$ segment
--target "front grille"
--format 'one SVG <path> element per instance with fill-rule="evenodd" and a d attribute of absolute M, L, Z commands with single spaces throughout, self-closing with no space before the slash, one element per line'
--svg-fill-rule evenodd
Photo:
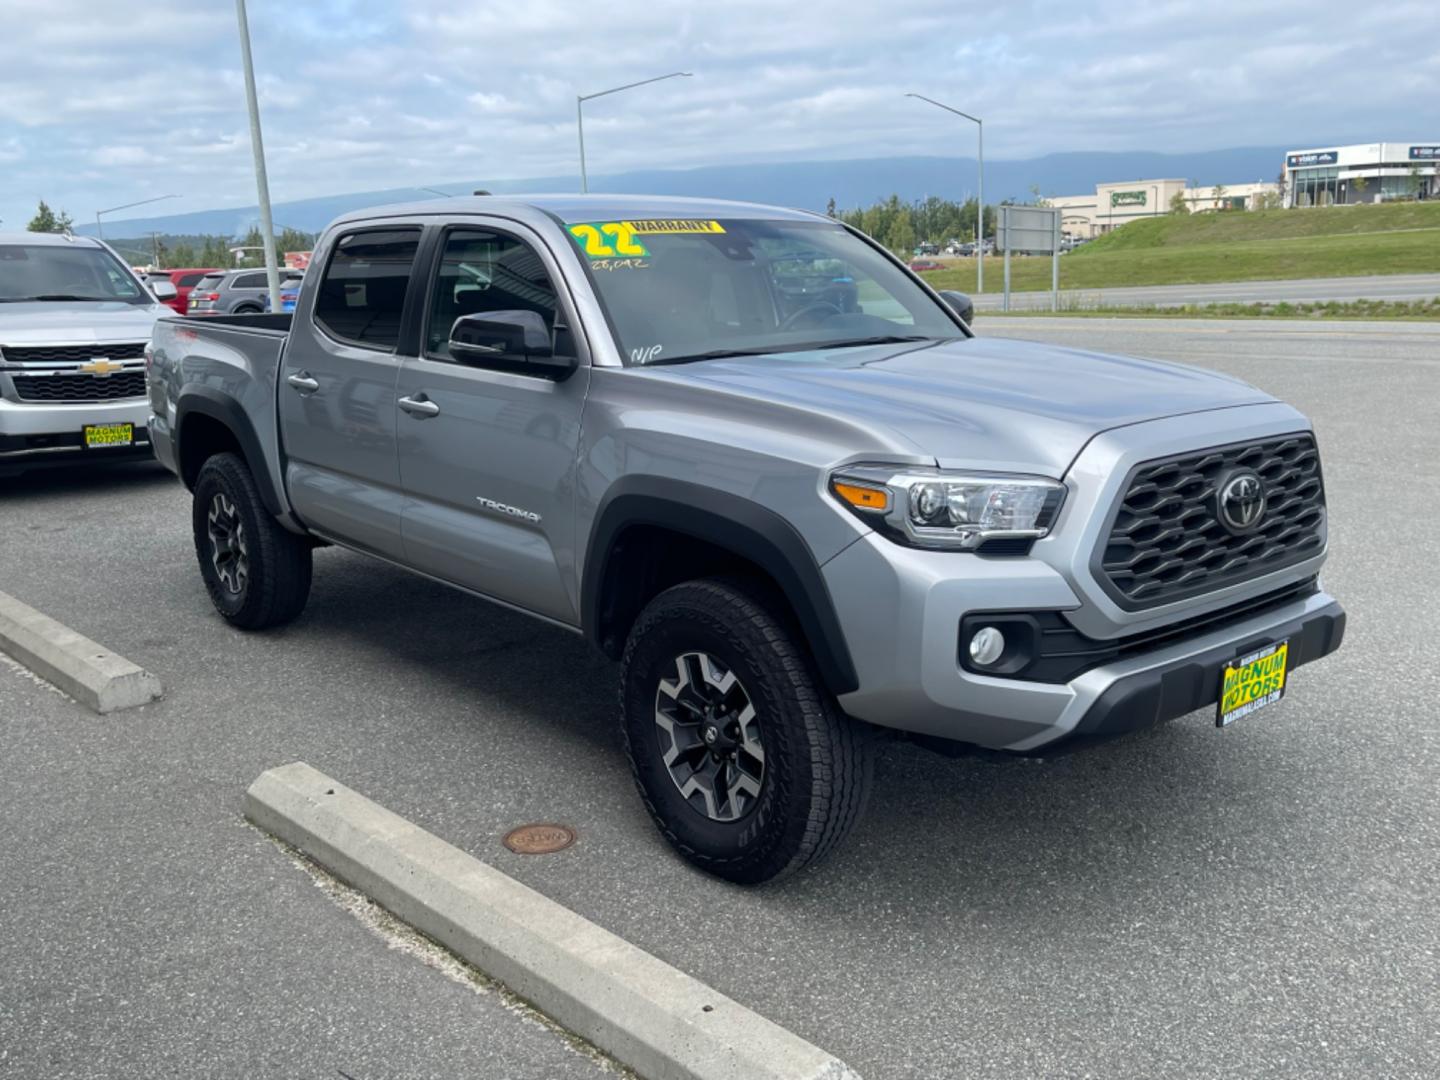
<path fill-rule="evenodd" d="M 144 342 L 94 344 L 67 346 L 0 346 L 0 356 L 4 361 L 16 363 L 84 363 L 97 358 L 106 358 L 114 361 L 143 358 Z"/>
<path fill-rule="evenodd" d="M 24 401 L 65 402 L 91 402 L 144 397 L 146 393 L 145 373 L 141 368 L 100 377 L 82 374 L 43 375 L 11 374 L 17 397 Z"/>
<path fill-rule="evenodd" d="M 1138 465 L 1127 480 L 1125 492 L 1097 560 L 1099 582 L 1119 605 L 1131 610 L 1156 606 L 1212 591 L 1293 565 L 1319 553 L 1323 547 L 1324 495 L 1318 452 L 1312 435 L 1300 434 L 1209 449 Z M 1267 503 L 1263 518 L 1253 530 L 1236 536 L 1220 522 L 1217 510 L 1217 487 L 1235 469 L 1253 469 L 1263 480 Z"/>

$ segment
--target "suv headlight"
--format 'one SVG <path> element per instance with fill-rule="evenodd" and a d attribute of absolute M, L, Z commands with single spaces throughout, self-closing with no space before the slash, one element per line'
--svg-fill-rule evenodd
<path fill-rule="evenodd" d="M 991 540 L 1035 540 L 1047 535 L 1057 516 L 1066 488 L 1056 481 L 1035 477 L 963 473 L 930 468 L 878 466 L 850 466 L 833 473 L 830 479 L 830 491 L 839 501 L 869 525 L 900 543 L 923 548 L 972 551 Z"/>

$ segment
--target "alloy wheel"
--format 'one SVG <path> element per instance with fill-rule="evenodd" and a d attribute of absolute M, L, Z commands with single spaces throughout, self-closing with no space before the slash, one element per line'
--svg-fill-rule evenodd
<path fill-rule="evenodd" d="M 654 719 L 664 763 L 681 796 L 696 810 L 715 822 L 734 822 L 747 814 L 759 800 L 765 765 L 761 726 L 751 699 L 736 675 L 705 652 L 687 652 L 675 658 L 673 678 L 661 678 L 656 694 Z"/>
<path fill-rule="evenodd" d="M 233 501 L 223 492 L 217 492 L 211 501 L 207 517 L 207 529 L 211 547 L 211 557 L 218 579 L 227 592 L 233 595 L 242 594 L 249 579 L 248 545 L 243 522 Z"/>

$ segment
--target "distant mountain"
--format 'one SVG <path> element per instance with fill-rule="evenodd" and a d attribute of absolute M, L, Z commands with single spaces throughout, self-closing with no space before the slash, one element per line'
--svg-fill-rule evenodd
<path fill-rule="evenodd" d="M 976 164 L 973 158 L 905 157 L 897 158 L 722 165 L 683 170 L 648 170 L 593 177 L 592 192 L 708 196 L 823 210 L 831 197 L 841 209 L 869 205 L 894 193 L 906 201 L 933 195 L 959 200 L 975 195 Z M 993 204 L 1007 198 L 1029 199 L 1037 185 L 1043 195 L 1084 194 L 1101 182 L 1180 177 L 1204 187 L 1273 179 L 1280 170 L 1285 148 L 1259 147 L 1176 154 L 1140 152 L 1086 152 L 1058 153 L 1021 161 L 991 160 L 986 163 L 986 202 Z M 139 237 L 150 233 L 244 235 L 259 219 L 254 205 L 105 223 L 111 237 Z M 307 231 L 319 230 L 340 214 L 370 206 L 432 198 L 430 194 L 415 188 L 348 193 L 273 204 L 275 222 Z M 497 193 L 574 191 L 579 177 L 569 175 L 511 180 L 484 179 L 443 183 L 417 177 L 426 186 L 465 195 L 479 187 Z M 93 234 L 94 225 L 80 225 L 76 231 Z"/>

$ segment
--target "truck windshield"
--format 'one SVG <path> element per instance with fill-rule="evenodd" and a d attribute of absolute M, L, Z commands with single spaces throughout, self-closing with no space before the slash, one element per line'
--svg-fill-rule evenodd
<path fill-rule="evenodd" d="M 147 304 L 154 302 L 131 273 L 107 251 L 97 247 L 41 244 L 2 244 L 0 248 L 0 302 L 90 301 Z"/>
<path fill-rule="evenodd" d="M 722 220 L 636 220 L 575 223 L 567 226 L 593 282 L 627 365 L 677 363 L 725 356 L 809 351 L 864 344 L 962 339 L 966 334 L 952 317 L 900 268 L 846 229 L 826 221 Z"/>

